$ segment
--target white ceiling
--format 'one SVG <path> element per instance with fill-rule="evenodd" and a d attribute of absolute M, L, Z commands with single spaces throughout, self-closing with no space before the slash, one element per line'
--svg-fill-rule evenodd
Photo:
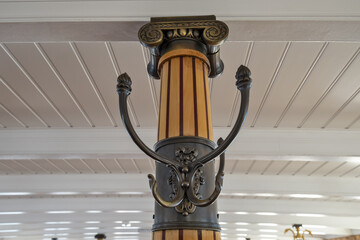
<path fill-rule="evenodd" d="M 360 1 L 296 1 L 275 0 L 239 1 L 191 1 L 185 3 L 178 1 L 1 1 L 0 6 L 0 239 L 48 239 L 55 236 L 65 239 L 92 239 L 96 232 L 105 232 L 109 239 L 150 239 L 154 201 L 149 192 L 146 174 L 154 172 L 154 162 L 139 151 L 124 131 L 120 120 L 115 86 L 117 75 L 126 71 L 133 79 L 133 89 L 129 105 L 132 120 L 139 134 L 150 147 L 155 143 L 160 82 L 149 78 L 145 71 L 149 53 L 136 40 L 137 29 L 151 16 L 216 14 L 218 19 L 227 21 L 230 28 L 229 40 L 221 48 L 221 54 L 226 70 L 220 78 L 210 80 L 212 111 L 215 137 L 226 137 L 236 117 L 239 97 L 235 85 L 234 75 L 239 64 L 246 64 L 252 71 L 253 84 L 248 115 L 243 130 L 227 152 L 223 193 L 218 202 L 224 239 L 235 239 L 245 236 L 255 239 L 290 239 L 282 231 L 295 223 L 301 223 L 314 232 L 314 239 L 360 234 L 360 148 L 360 55 Z M 261 222 L 277 224 L 273 226 L 261 226 Z M 123 224 L 130 224 L 133 228 L 121 229 Z M 47 213 L 50 211 L 70 211 L 67 213 Z M 1 214 L 6 212 L 16 212 L 20 214 Z"/>

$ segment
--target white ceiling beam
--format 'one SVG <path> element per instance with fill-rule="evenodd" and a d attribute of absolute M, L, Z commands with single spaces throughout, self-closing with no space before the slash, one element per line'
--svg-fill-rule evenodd
<path fill-rule="evenodd" d="M 53 192 L 78 192 L 81 194 L 86 194 L 90 192 L 105 192 L 109 193 L 124 192 L 140 192 L 149 193 L 150 191 L 146 174 L 67 174 L 65 175 L 0 175 L 0 182 L 7 182 L 0 185 L 0 192 L 26 192 L 30 191 L 37 194 Z M 323 177 L 305 176 L 274 176 L 252 175 L 239 175 L 230 174 L 225 175 L 223 193 L 248 193 L 251 198 L 251 194 L 262 193 L 270 193 L 277 194 L 281 197 L 289 198 L 288 194 L 319 194 L 328 197 L 347 197 L 360 196 L 360 190 L 358 186 L 359 179 L 355 178 Z M 229 198 L 224 195 L 224 199 Z"/>
<path fill-rule="evenodd" d="M 31 22 L 9 23 L 0 23 L 0 31 L 7 34 L 0 34 L 0 42 L 56 42 L 79 41 L 138 41 L 137 33 L 141 26 L 150 20 L 149 18 L 144 21 L 124 21 L 98 22 Z M 360 26 L 359 21 L 318 21 L 310 20 L 306 21 L 302 20 L 282 21 L 264 21 L 260 20 L 256 21 L 244 20 L 240 21 L 233 20 L 229 21 L 224 21 L 228 24 L 230 31 L 228 41 L 345 41 L 347 42 L 360 41 Z"/>
<path fill-rule="evenodd" d="M 118 210 L 137 210 L 149 213 L 153 213 L 153 207 L 154 201 L 152 197 L 145 198 L 133 196 L 134 197 L 107 197 L 106 195 L 103 197 L 94 196 L 82 197 L 73 196 L 67 197 L 56 196 L 36 198 L 36 197 L 23 199 L 19 198 L 0 199 L 0 212 L 13 211 L 22 211 L 32 213 L 44 213 L 47 211 L 73 211 L 84 212 L 88 210 L 101 210 L 105 212 L 113 213 Z M 228 213 L 236 215 L 236 212 L 248 212 L 251 216 L 259 212 L 274 212 L 280 215 L 290 215 L 299 213 L 324 214 L 328 218 L 344 217 L 345 218 L 357 218 L 360 214 L 359 202 L 347 202 L 327 201 L 297 200 L 261 199 L 235 199 L 221 198 L 219 201 L 219 209 Z"/>
<path fill-rule="evenodd" d="M 325 225 L 333 227 L 359 229 L 358 221 L 359 209 L 355 203 L 335 202 L 320 202 L 317 204 L 309 204 L 309 201 L 304 204 L 301 200 L 287 201 L 255 200 L 244 199 L 232 200 L 220 199 L 217 206 L 223 211 L 230 210 L 225 214 L 220 214 L 220 221 L 231 222 L 248 222 L 252 223 L 263 222 L 272 222 L 280 224 L 286 224 L 299 223 L 317 225 Z M 52 221 L 51 218 L 61 218 L 63 222 L 71 219 L 78 221 L 81 219 L 101 216 L 105 217 L 108 221 L 112 221 L 126 217 L 136 220 L 144 221 L 151 221 L 152 217 L 154 200 L 151 197 L 146 199 L 133 197 L 129 198 L 103 198 L 99 197 L 87 198 L 63 198 L 59 197 L 50 199 L 46 198 L 36 199 L 0 199 L 0 211 L 25 211 L 24 215 L 6 215 L 7 221 L 15 221 L 19 216 L 23 219 L 27 218 L 31 221 L 35 216 L 38 221 Z M 321 213 L 327 215 L 324 217 L 301 217 L 293 215 L 297 213 Z M 47 214 L 46 211 L 66 211 L 75 211 L 69 214 Z M 275 216 L 265 216 L 257 215 L 256 212 L 274 212 L 279 214 Z M 137 210 L 142 212 L 134 213 L 115 213 L 119 210 Z M 101 210 L 103 213 L 86 213 L 87 210 Z M 234 212 L 248 212 L 248 215 L 239 215 Z M 340 213 L 330 212 L 336 208 Z"/>
<path fill-rule="evenodd" d="M 46 158 L 57 159 L 100 158 L 131 158 L 144 159 L 146 157 L 131 140 L 127 133 L 124 129 L 114 128 L 110 129 L 34 129 L 18 130 L 2 130 L 0 137 L 0 159 L 33 159 Z M 360 142 L 360 135 L 357 131 L 307 130 L 265 130 L 243 129 L 238 136 L 227 150 L 227 159 L 250 160 L 272 160 L 337 161 L 360 162 L 360 149 L 357 144 Z M 141 129 L 140 136 L 146 144 L 151 147 L 156 141 L 156 129 Z M 214 128 L 215 137 L 223 137 L 227 136 L 230 129 L 226 128 Z"/>
<path fill-rule="evenodd" d="M 49 0 L 35 1 L 28 0 L 26 1 L 6 1 L 2 0 L 0 3 L 0 21 L 5 22 L 38 22 L 61 21 L 92 21 L 96 20 L 101 21 L 144 21 L 153 16 L 163 16 L 201 15 L 216 14 L 220 19 L 231 20 L 245 19 L 262 20 L 294 20 L 298 19 L 315 20 L 348 20 L 354 19 L 359 20 L 360 14 L 360 3 L 356 0 L 320 0 L 316 1 L 308 0 L 298 1 L 274 0 L 270 3 L 265 0 L 255 0 L 251 1 L 247 0 L 240 1 L 232 0 L 226 0 L 219 4 L 218 1 L 208 1 L 204 0 L 192 1 L 187 4 L 180 2 L 168 0 L 162 1 L 157 0 L 141 1 L 101 1 L 97 0 L 73 1 L 53 1 Z"/>

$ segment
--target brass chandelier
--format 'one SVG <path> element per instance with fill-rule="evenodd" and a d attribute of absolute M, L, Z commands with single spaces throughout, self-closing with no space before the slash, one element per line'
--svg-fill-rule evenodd
<path fill-rule="evenodd" d="M 305 240 L 305 235 L 306 231 L 310 236 L 313 236 L 311 232 L 312 231 L 306 230 L 308 229 L 303 230 L 302 234 L 300 234 L 300 229 L 302 226 L 302 224 L 293 224 L 292 227 L 293 228 L 295 229 L 296 233 L 290 228 L 284 230 L 284 234 L 285 234 L 290 231 L 293 235 L 293 239 L 296 240 Z"/>

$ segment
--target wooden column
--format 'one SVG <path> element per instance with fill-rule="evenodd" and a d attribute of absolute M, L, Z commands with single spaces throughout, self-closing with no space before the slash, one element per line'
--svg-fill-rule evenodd
<path fill-rule="evenodd" d="M 217 231 L 203 230 L 185 230 L 179 229 L 181 230 L 165 230 L 153 232 L 153 240 L 205 240 L 221 240 L 220 234 L 221 233 Z"/>
<path fill-rule="evenodd" d="M 195 136 L 213 140 L 213 136 L 208 76 L 210 68 L 208 60 L 206 56 L 198 51 L 190 49 L 178 49 L 167 53 L 162 56 L 159 62 L 159 70 L 161 82 L 160 108 L 158 126 L 158 141 L 172 137 L 185 136 Z M 162 230 L 153 232 L 153 240 L 220 240 L 220 232 L 209 230 L 196 230 L 182 229 L 172 230 Z"/>
<path fill-rule="evenodd" d="M 220 75 L 225 67 L 220 57 L 220 46 L 226 39 L 228 35 L 228 28 L 225 23 L 216 20 L 216 16 L 210 16 L 169 17 L 151 18 L 150 22 L 141 27 L 138 34 L 140 42 L 150 50 L 150 57 L 147 69 L 149 75 L 156 79 L 161 79 L 160 102 L 159 110 L 157 143 L 154 150 L 159 154 L 174 161 L 174 165 L 166 165 L 160 162 L 156 162 L 156 188 L 152 188 L 156 200 L 153 230 L 153 240 L 220 240 L 220 227 L 218 220 L 216 199 L 210 199 L 216 192 L 215 162 L 210 160 L 204 166 L 194 165 L 195 159 L 200 158 L 211 152 L 217 146 L 213 141 L 213 135 L 208 77 L 214 78 Z M 195 195 L 200 197 L 209 204 L 204 204 L 198 199 L 190 198 Z M 150 184 L 155 187 L 154 177 L 150 176 Z"/>
<path fill-rule="evenodd" d="M 195 50 L 187 49 L 178 49 L 167 53 L 162 56 L 159 63 L 159 69 L 161 80 L 161 85 L 160 106 L 158 128 L 158 141 L 171 137 L 184 136 L 193 136 L 202 137 L 213 141 L 213 136 L 211 114 L 208 77 L 209 73 L 209 62 L 205 55 Z"/>

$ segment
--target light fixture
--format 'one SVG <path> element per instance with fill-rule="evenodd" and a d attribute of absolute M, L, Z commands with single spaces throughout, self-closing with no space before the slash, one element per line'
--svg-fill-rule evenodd
<path fill-rule="evenodd" d="M 141 227 L 135 226 L 122 226 L 118 227 L 114 227 L 114 229 L 126 230 L 133 229 L 138 229 Z"/>
<path fill-rule="evenodd" d="M 45 228 L 44 231 L 63 231 L 70 230 L 70 228 Z"/>
<path fill-rule="evenodd" d="M 276 238 L 279 236 L 275 235 L 261 234 L 260 237 L 269 238 Z"/>
<path fill-rule="evenodd" d="M 84 212 L 88 213 L 92 213 L 94 214 L 98 213 L 102 213 L 102 211 L 100 210 L 88 210 Z"/>
<path fill-rule="evenodd" d="M 298 213 L 294 214 L 295 216 L 302 217 L 324 217 L 327 215 L 321 214 L 306 213 Z"/>
<path fill-rule="evenodd" d="M 305 228 L 313 228 L 324 229 L 329 227 L 322 225 L 309 225 L 307 224 L 302 226 Z"/>
<path fill-rule="evenodd" d="M 240 215 L 246 215 L 250 213 L 246 212 L 235 212 L 235 214 Z"/>
<path fill-rule="evenodd" d="M 302 226 L 302 224 L 294 224 L 293 223 L 292 228 L 295 228 L 296 232 L 296 233 L 291 229 L 290 228 L 286 229 L 285 228 L 284 234 L 285 234 L 290 231 L 293 235 L 293 239 L 296 240 L 305 240 L 305 234 L 306 232 L 312 236 L 313 236 L 311 232 L 312 231 L 306 230 L 308 229 L 303 230 L 302 234 L 300 233 L 300 229 Z"/>
<path fill-rule="evenodd" d="M 51 192 L 50 195 L 73 195 L 80 194 L 78 192 Z"/>
<path fill-rule="evenodd" d="M 242 228 L 237 228 L 236 231 L 250 231 L 248 229 Z"/>
<path fill-rule="evenodd" d="M 0 223 L 0 226 L 8 226 L 19 225 L 22 223 Z"/>
<path fill-rule="evenodd" d="M 277 230 L 273 229 L 259 229 L 259 232 L 265 232 L 274 233 L 279 232 Z"/>
<path fill-rule="evenodd" d="M 4 233 L 17 232 L 20 230 L 16 229 L 7 229 L 9 230 L 6 229 L 4 230 L 0 230 L 0 233 Z"/>
<path fill-rule="evenodd" d="M 138 210 L 118 210 L 114 212 L 118 213 L 141 213 L 144 211 Z"/>
<path fill-rule="evenodd" d="M 249 234 L 243 233 L 238 233 L 240 234 L 236 234 L 236 236 L 245 237 Z"/>
<path fill-rule="evenodd" d="M 142 192 L 117 192 L 117 194 L 122 195 L 142 195 L 146 193 Z"/>
<path fill-rule="evenodd" d="M 166 234 L 166 230 L 177 230 L 182 237 L 183 229 L 192 231 L 199 236 L 217 236 L 220 230 L 216 201 L 222 189 L 224 172 L 225 156 L 224 152 L 237 135 L 245 119 L 249 101 L 249 93 L 251 85 L 250 70 L 246 67 L 241 65 L 235 74 L 236 81 L 235 85 L 241 94 L 241 103 L 237 119 L 230 133 L 224 140 L 220 138 L 215 145 L 213 135 L 208 79 L 218 77 L 223 71 L 224 65 L 220 57 L 220 45 L 226 40 L 229 31 L 227 25 L 221 21 L 217 21 L 215 16 L 194 16 L 192 17 L 165 17 L 151 18 L 151 21 L 140 28 L 138 36 L 142 45 L 150 50 L 150 60 L 147 66 L 147 70 L 150 76 L 156 79 L 161 79 L 157 142 L 154 151 L 147 147 L 136 133 L 128 115 L 127 100 L 132 90 L 130 77 L 125 72 L 119 76 L 117 88 L 121 118 L 125 127 L 135 144 L 146 154 L 156 162 L 156 178 L 149 173 L 148 178 L 152 194 L 156 201 L 155 207 L 154 222 L 152 229 L 154 236 L 161 235 L 163 240 L 171 239 L 171 235 Z M 220 163 L 216 176 L 214 171 L 215 165 L 214 159 L 220 155 Z M 235 214 L 247 214 L 242 211 Z M 122 232 L 118 234 L 130 234 Z"/>
<path fill-rule="evenodd" d="M 57 211 L 46 211 L 47 214 L 69 214 L 74 213 L 74 211 L 70 211 L 66 210 L 65 211 L 61 211 L 55 210 Z"/>
<path fill-rule="evenodd" d="M 293 198 L 308 198 L 313 199 L 324 198 L 324 196 L 323 195 L 315 194 L 290 194 L 289 196 Z"/>
<path fill-rule="evenodd" d="M 269 216 L 274 216 L 279 214 L 272 212 L 258 212 L 254 214 L 258 215 Z"/>
<path fill-rule="evenodd" d="M 275 197 L 279 195 L 272 193 L 257 193 L 255 194 L 254 195 L 254 196 L 259 197 Z"/>
<path fill-rule="evenodd" d="M 119 235 L 136 235 L 140 233 L 138 232 L 115 232 L 112 234 Z"/>
<path fill-rule="evenodd" d="M 15 212 L 0 212 L 0 215 L 16 215 L 23 214 L 26 212 L 17 211 Z"/>
<path fill-rule="evenodd" d="M 0 192 L 0 196 L 23 196 L 30 195 L 33 193 L 27 192 Z"/>
<path fill-rule="evenodd" d="M 278 224 L 274 223 L 258 223 L 259 226 L 278 226 Z"/>
<path fill-rule="evenodd" d="M 61 221 L 59 222 L 45 222 L 45 224 L 50 224 L 48 225 L 57 224 L 70 224 L 73 222 L 67 221 Z"/>

